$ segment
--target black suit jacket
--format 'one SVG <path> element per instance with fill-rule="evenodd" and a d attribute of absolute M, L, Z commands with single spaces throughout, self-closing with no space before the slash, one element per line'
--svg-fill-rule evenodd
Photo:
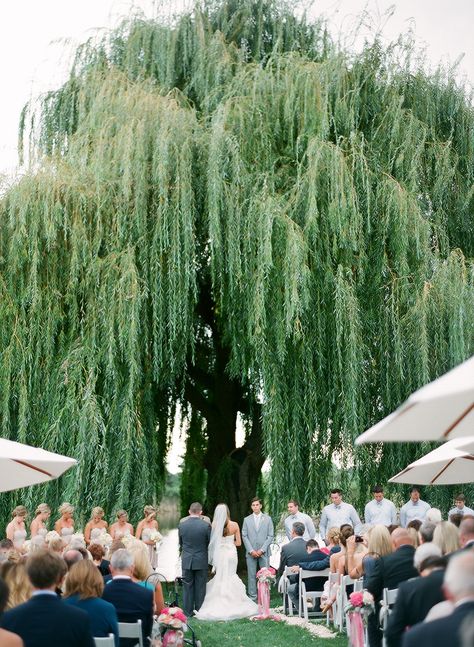
<path fill-rule="evenodd" d="M 418 576 L 418 573 L 413 564 L 415 548 L 410 545 L 402 545 L 393 553 L 380 558 L 375 561 L 373 570 L 367 581 L 367 588 L 373 595 L 376 602 L 381 599 L 384 588 L 393 589 L 398 588 L 401 583 Z"/>
<path fill-rule="evenodd" d="M 397 600 L 389 617 L 385 635 L 388 647 L 400 647 L 404 630 L 423 621 L 431 608 L 445 599 L 443 594 L 442 587 L 444 576 L 444 568 L 434 571 L 425 577 L 418 577 L 399 584 Z"/>
<path fill-rule="evenodd" d="M 462 604 L 453 611 L 449 616 L 417 625 L 403 635 L 402 647 L 462 647 L 460 632 L 462 621 L 469 615 L 474 613 L 474 601 L 470 601 Z"/>
<path fill-rule="evenodd" d="M 113 604 L 117 612 L 118 621 L 132 623 L 141 619 L 144 644 L 148 644 L 147 637 L 150 636 L 152 627 L 154 602 L 153 597 L 153 591 L 137 584 L 129 579 L 114 579 L 105 585 L 103 595 L 103 599 Z M 129 645 L 135 645 L 135 641 L 127 639 L 120 639 L 120 647 L 126 647 Z"/>
<path fill-rule="evenodd" d="M 205 521 L 198 517 L 191 517 L 191 516 L 180 522 L 178 529 L 179 543 L 181 551 L 182 567 L 183 570 L 208 570 L 208 548 L 211 531 L 211 526 Z"/>
<path fill-rule="evenodd" d="M 46 594 L 37 594 L 26 602 L 8 611 L 2 616 L 0 624 L 4 628 L 20 636 L 24 642 L 24 647 L 94 647 L 95 644 L 91 633 L 89 617 L 86 612 L 77 608 L 64 604 L 58 596 Z"/>
<path fill-rule="evenodd" d="M 299 564 L 299 562 L 304 561 L 308 556 L 306 549 L 306 541 L 301 537 L 296 537 L 282 547 L 280 563 L 278 574 L 280 576 L 282 575 L 286 566 L 293 566 Z"/>

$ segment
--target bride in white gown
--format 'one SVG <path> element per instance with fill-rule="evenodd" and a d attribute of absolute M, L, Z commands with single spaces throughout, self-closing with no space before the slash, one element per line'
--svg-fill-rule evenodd
<path fill-rule="evenodd" d="M 238 524 L 230 520 L 228 507 L 224 504 L 219 504 L 215 510 L 209 547 L 209 563 L 213 565 L 214 576 L 207 584 L 204 602 L 195 617 L 200 620 L 232 620 L 247 617 L 258 614 L 258 606 L 246 595 L 245 586 L 236 573 L 238 560 L 236 547 L 241 545 L 240 530 Z"/>

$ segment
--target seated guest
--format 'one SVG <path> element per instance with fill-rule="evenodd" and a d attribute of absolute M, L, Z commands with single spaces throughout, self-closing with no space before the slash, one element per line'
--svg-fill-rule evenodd
<path fill-rule="evenodd" d="M 429 522 L 437 524 L 442 521 L 442 515 L 440 510 L 436 508 L 430 508 L 427 512 L 425 516 L 425 520 Z"/>
<path fill-rule="evenodd" d="M 3 559 L 0 560 L 1 561 L 6 561 L 8 557 L 8 553 L 12 550 L 14 550 L 14 546 L 13 542 L 9 539 L 4 539 L 0 541 L 0 555 Z"/>
<path fill-rule="evenodd" d="M 424 521 L 419 529 L 420 544 L 431 542 L 433 541 L 433 536 L 436 525 L 432 522 Z"/>
<path fill-rule="evenodd" d="M 422 545 L 415 551 L 414 563 L 418 570 L 420 576 L 401 583 L 398 588 L 397 600 L 389 617 L 385 635 L 387 647 L 400 647 L 403 635 L 406 629 L 424 620 L 427 614 L 433 606 L 444 600 L 443 583 L 446 564 L 446 560 L 441 556 L 441 552 L 438 546 L 432 543 L 427 543 Z"/>
<path fill-rule="evenodd" d="M 355 536 L 349 537 L 346 543 L 346 549 L 347 571 L 349 576 L 353 579 L 357 579 L 363 576 L 365 584 L 368 577 L 372 571 L 376 559 L 389 554 L 393 552 L 390 534 L 386 526 L 379 524 L 369 529 L 367 536 L 367 551 L 356 552 L 357 545 Z"/>
<path fill-rule="evenodd" d="M 60 556 L 62 556 L 62 555 L 65 545 L 64 541 L 59 537 L 58 538 L 52 539 L 47 543 L 47 546 L 48 550 Z"/>
<path fill-rule="evenodd" d="M 299 589 L 299 582 L 295 577 L 299 572 L 300 569 L 314 571 L 321 571 L 329 568 L 330 555 L 341 551 L 341 546 L 333 546 L 329 555 L 320 549 L 318 543 L 314 540 L 308 540 L 306 547 L 307 555 L 305 559 L 299 562 L 299 564 L 291 567 L 291 571 L 296 575 L 290 577 L 289 595 L 295 607 L 298 607 Z M 305 579 L 305 587 L 307 591 L 311 591 L 322 590 L 326 577 L 317 576 Z"/>
<path fill-rule="evenodd" d="M 458 513 L 454 513 L 449 516 L 449 521 L 454 525 L 459 528 L 461 523 L 463 519 L 463 515 L 462 515 Z"/>
<path fill-rule="evenodd" d="M 75 549 L 69 549 L 63 553 L 63 558 L 67 566 L 68 572 L 74 564 L 82 560 L 83 560 L 83 556 L 79 550 Z"/>
<path fill-rule="evenodd" d="M 112 556 L 110 566 L 113 579 L 104 586 L 103 599 L 114 604 L 119 622 L 135 623 L 139 618 L 142 622 L 143 640 L 147 645 L 147 639 L 151 632 L 154 607 L 153 592 L 140 586 L 132 581 L 133 567 L 133 556 L 126 549 L 119 549 Z M 135 641 L 128 639 L 120 639 L 120 647 L 127 647 L 135 645 Z"/>
<path fill-rule="evenodd" d="M 151 582 L 148 578 L 154 573 L 149 557 L 149 552 L 145 544 L 140 541 L 136 541 L 129 546 L 128 550 L 132 554 L 134 562 L 132 580 L 139 585 L 153 591 L 154 595 L 154 613 L 158 615 L 164 607 L 164 601 L 162 587 L 160 582 L 156 576 Z"/>
<path fill-rule="evenodd" d="M 474 613 L 474 552 L 466 551 L 453 556 L 450 560 L 446 570 L 443 589 L 446 597 L 453 602 L 454 608 L 451 614 L 443 618 L 418 624 L 413 627 L 404 634 L 402 643 L 402 647 L 418 647 L 422 646 L 437 647 L 462 647 L 460 632 L 463 621 Z"/>
<path fill-rule="evenodd" d="M 82 560 L 71 567 L 66 580 L 64 603 L 84 610 L 89 616 L 92 633 L 94 637 L 107 637 L 110 633 L 114 634 L 116 647 L 119 647 L 119 635 L 117 614 L 114 606 L 101 598 L 104 588 L 104 581 L 96 566 L 89 560 Z"/>
<path fill-rule="evenodd" d="M 4 629 L 0 629 L 0 645 L 3 647 L 23 647 L 24 643 L 19 636 Z M 7 586 L 4 581 L 0 578 L 0 617 L 3 613 L 6 604 L 9 597 L 9 590 Z"/>
<path fill-rule="evenodd" d="M 27 601 L 31 597 L 32 589 L 31 584 L 26 571 L 26 565 L 24 561 L 18 562 L 7 562 L 3 563 L 0 569 L 0 574 L 9 589 L 9 596 L 5 607 L 5 611 L 13 608 Z"/>
<path fill-rule="evenodd" d="M 462 520 L 459 529 L 459 535 L 460 545 L 463 550 L 468 549 L 474 549 L 474 518 L 469 517 Z"/>
<path fill-rule="evenodd" d="M 5 613 L 1 619 L 1 626 L 19 635 L 25 643 L 25 647 L 95 647 L 90 627 L 89 617 L 84 611 L 65 605 L 55 593 L 56 588 L 61 586 L 65 574 L 66 568 L 63 560 L 52 552 L 40 550 L 32 554 L 28 559 L 26 564 L 28 576 L 33 588 L 32 599 Z"/>
<path fill-rule="evenodd" d="M 282 577 L 286 566 L 294 566 L 307 557 L 306 546 L 306 542 L 303 538 L 305 531 L 305 525 L 301 522 L 295 522 L 292 527 L 291 534 L 291 541 L 283 546 L 281 550 L 280 566 L 278 572 L 278 577 Z"/>
<path fill-rule="evenodd" d="M 384 588 L 395 589 L 403 582 L 413 577 L 417 577 L 418 573 L 413 563 L 415 550 L 410 535 L 404 527 L 394 530 L 391 536 L 392 545 L 394 552 L 376 560 L 373 570 L 367 581 L 367 589 L 373 595 L 377 608 L 381 599 Z M 368 631 L 370 647 L 380 647 L 382 643 L 382 633 L 379 627 L 377 613 L 368 615 Z"/>
<path fill-rule="evenodd" d="M 445 555 L 452 553 L 460 548 L 459 539 L 459 530 L 450 521 L 442 521 L 436 525 L 433 536 L 433 543 L 437 544 L 441 550 L 442 554 Z"/>
<path fill-rule="evenodd" d="M 91 544 L 89 548 L 89 553 L 91 554 L 93 563 L 98 569 L 102 576 L 110 575 L 110 562 L 104 558 L 105 554 L 105 550 L 104 547 L 98 544 Z"/>
<path fill-rule="evenodd" d="M 320 546 L 319 549 L 329 555 L 333 547 L 338 546 L 340 547 L 340 527 L 332 527 L 327 531 L 326 542 L 326 547 Z"/>

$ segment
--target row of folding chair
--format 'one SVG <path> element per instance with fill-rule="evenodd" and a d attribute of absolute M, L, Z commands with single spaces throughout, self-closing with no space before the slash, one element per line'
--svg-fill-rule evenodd
<path fill-rule="evenodd" d="M 143 647 L 142 628 L 142 620 L 138 620 L 134 623 L 126 623 L 120 622 L 118 623 L 119 633 L 119 637 L 122 638 L 136 639 L 137 641 L 135 647 Z M 108 637 L 98 637 L 94 638 L 95 643 L 95 647 L 115 647 L 114 635 L 110 633 Z"/>

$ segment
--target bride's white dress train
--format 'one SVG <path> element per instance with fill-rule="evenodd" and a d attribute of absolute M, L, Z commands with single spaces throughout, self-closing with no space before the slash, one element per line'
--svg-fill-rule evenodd
<path fill-rule="evenodd" d="M 249 617 L 258 613 L 258 607 L 246 594 L 245 585 L 237 574 L 237 552 L 234 542 L 234 535 L 229 535 L 221 539 L 214 563 L 216 573 L 208 583 L 206 589 L 206 595 L 203 603 L 195 617 L 200 620 L 231 620 Z"/>

